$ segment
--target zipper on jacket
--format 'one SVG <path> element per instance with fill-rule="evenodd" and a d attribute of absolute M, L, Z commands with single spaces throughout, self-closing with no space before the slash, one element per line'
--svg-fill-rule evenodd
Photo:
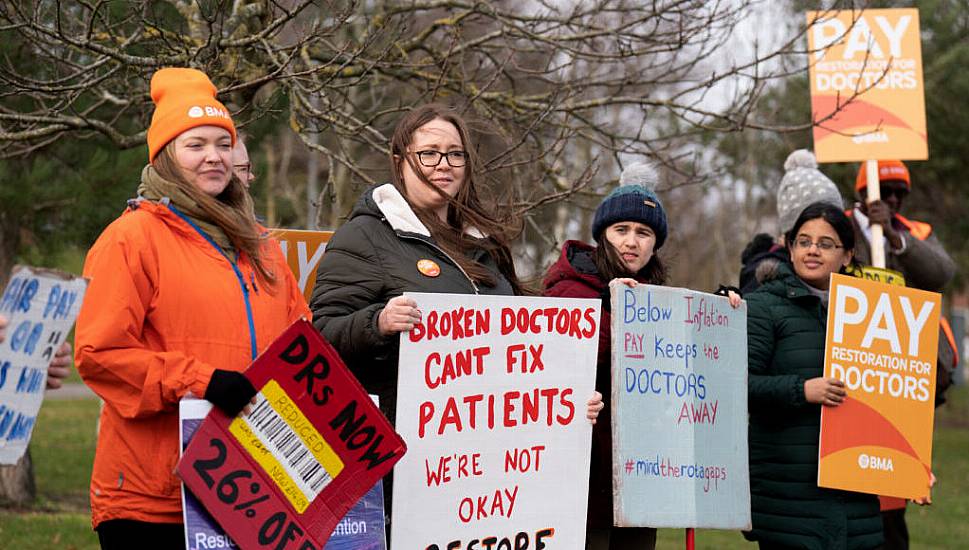
<path fill-rule="evenodd" d="M 167 204 L 168 208 L 196 231 L 228 261 L 236 276 L 243 293 L 250 335 L 250 341 L 251 357 L 254 361 L 258 354 L 254 322 L 248 287 L 242 274 L 236 263 L 232 260 L 210 236 L 189 218 L 182 213 L 172 204 Z M 255 284 L 253 279 L 253 285 L 255 289 Z"/>
<path fill-rule="evenodd" d="M 439 252 L 451 262 L 455 266 L 459 269 L 471 285 L 475 295 L 480 294 L 479 289 L 473 280 L 468 274 L 448 253 L 432 242 L 421 238 L 405 235 L 395 231 L 400 238 L 415 240 L 430 246 Z"/>

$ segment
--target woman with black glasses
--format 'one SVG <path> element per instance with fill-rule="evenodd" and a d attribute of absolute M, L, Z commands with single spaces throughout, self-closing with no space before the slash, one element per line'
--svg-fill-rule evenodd
<path fill-rule="evenodd" d="M 421 317 L 414 301 L 401 295 L 406 292 L 510 295 L 523 293 L 512 260 L 509 243 L 519 228 L 518 220 L 497 217 L 498 208 L 485 208 L 478 196 L 479 161 L 465 123 L 459 115 L 444 105 L 430 104 L 409 111 L 397 124 L 391 143 L 391 183 L 374 186 L 364 192 L 346 223 L 335 232 L 319 265 L 316 284 L 311 300 L 314 323 L 369 392 L 380 395 L 380 407 L 393 423 L 396 406 L 398 334 L 414 327 Z"/>
<path fill-rule="evenodd" d="M 744 535 L 758 542 L 761 548 L 852 549 L 876 548 L 882 544 L 882 527 L 877 496 L 817 487 L 821 406 L 837 407 L 846 397 L 843 381 L 823 377 L 824 350 L 830 274 L 841 272 L 852 263 L 855 238 L 851 222 L 840 208 L 824 203 L 813 203 L 803 210 L 784 238 L 791 263 L 781 262 L 754 293 L 748 295 L 749 441 L 752 530 Z"/>

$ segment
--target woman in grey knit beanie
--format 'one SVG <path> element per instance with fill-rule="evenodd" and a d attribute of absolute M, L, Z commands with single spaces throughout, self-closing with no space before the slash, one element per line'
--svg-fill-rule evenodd
<path fill-rule="evenodd" d="M 785 233 L 791 229 L 800 213 L 810 204 L 817 202 L 823 202 L 833 205 L 838 208 L 843 208 L 843 203 L 841 195 L 836 185 L 822 173 L 818 169 L 818 165 L 814 155 L 811 151 L 804 149 L 799 149 L 789 155 L 784 164 L 785 173 L 777 191 L 777 211 L 780 233 Z"/>

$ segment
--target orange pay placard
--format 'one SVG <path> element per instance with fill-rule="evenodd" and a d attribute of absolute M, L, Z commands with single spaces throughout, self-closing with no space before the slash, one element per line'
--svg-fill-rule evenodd
<path fill-rule="evenodd" d="M 838 407 L 822 407 L 818 486 L 906 498 L 916 498 L 928 495 L 931 462 L 936 365 L 941 299 L 939 294 L 841 275 L 832 275 L 828 313 L 824 376 L 838 378 L 845 382 L 848 397 Z"/>
<path fill-rule="evenodd" d="M 918 9 L 885 9 L 877 10 L 807 11 L 809 49 L 811 57 L 809 67 L 815 153 L 819 162 L 840 162 L 884 159 L 923 160 L 928 158 L 928 151 Z"/>
<path fill-rule="evenodd" d="M 316 279 L 317 267 L 324 253 L 327 243 L 333 235 L 333 231 L 320 231 L 281 229 L 271 229 L 271 236 L 278 240 L 285 258 L 297 281 L 304 294 L 305 299 L 309 302 Z"/>

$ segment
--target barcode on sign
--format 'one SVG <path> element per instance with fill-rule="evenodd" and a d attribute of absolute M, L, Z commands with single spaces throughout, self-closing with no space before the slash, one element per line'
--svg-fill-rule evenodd
<path fill-rule="evenodd" d="M 344 465 L 342 460 L 281 386 L 275 380 L 269 380 L 257 394 L 255 406 L 250 414 L 237 417 L 230 423 L 229 430 L 250 455 L 263 469 L 298 513 L 303 513 L 326 486 L 343 471 Z"/>
<path fill-rule="evenodd" d="M 257 403 L 254 409 L 246 419 L 253 431 L 266 444 L 311 502 L 332 479 L 330 475 L 294 430 L 279 414 L 261 393 L 257 396 Z"/>

